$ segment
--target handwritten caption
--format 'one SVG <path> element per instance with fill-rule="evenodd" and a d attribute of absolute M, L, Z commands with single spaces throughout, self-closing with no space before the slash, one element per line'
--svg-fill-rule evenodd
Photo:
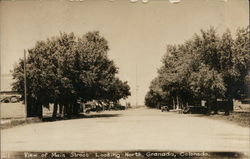
<path fill-rule="evenodd" d="M 180 158 L 201 157 L 208 157 L 210 153 L 206 152 L 156 152 L 144 152 L 146 151 L 141 152 L 137 151 L 139 152 L 20 152 L 12 154 L 10 153 L 5 153 L 3 157 L 3 159 L 14 158 L 16 157 L 26 159 L 54 159 L 69 158 L 73 159 L 80 158 L 86 158 L 84 159 L 91 158 L 107 159 L 134 158 L 138 158 L 136 159 L 145 158 Z"/>

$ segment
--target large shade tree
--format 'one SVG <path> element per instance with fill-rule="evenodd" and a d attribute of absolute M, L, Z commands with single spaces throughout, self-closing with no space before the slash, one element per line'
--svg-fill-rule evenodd
<path fill-rule="evenodd" d="M 196 100 L 205 100 L 213 105 L 217 98 L 229 101 L 226 110 L 226 114 L 228 114 L 228 109 L 233 99 L 240 99 L 246 95 L 247 91 L 246 87 L 249 76 L 248 75 L 250 59 L 249 48 L 250 50 L 249 33 L 249 27 L 238 29 L 234 38 L 232 36 L 230 31 L 228 30 L 221 35 L 217 34 L 215 29 L 212 27 L 207 30 L 201 30 L 201 34 L 196 34 L 189 40 L 179 45 L 168 45 L 166 54 L 164 56 L 162 61 L 163 65 L 158 72 L 158 77 L 160 81 L 157 86 L 151 84 L 150 89 L 146 97 L 145 104 L 150 103 L 151 98 L 154 103 L 161 103 L 162 99 L 158 98 L 158 94 L 152 93 L 152 87 L 160 87 L 167 95 L 167 99 L 173 99 L 173 103 L 180 102 L 183 106 L 186 103 L 191 103 Z"/>
<path fill-rule="evenodd" d="M 50 38 L 45 41 L 41 41 L 37 42 L 34 48 L 28 50 L 28 55 L 26 64 L 27 84 L 28 116 L 37 116 L 42 117 L 42 106 L 47 106 L 52 102 L 54 105 L 54 112 L 53 114 L 55 117 L 59 106 L 60 112 L 67 116 L 76 115 L 79 111 L 79 106 L 78 101 L 85 102 L 93 100 L 106 101 L 113 101 L 117 102 L 120 98 L 125 98 L 130 95 L 129 88 L 127 82 L 123 82 L 116 77 L 118 70 L 114 63 L 114 61 L 109 59 L 107 53 L 109 49 L 107 40 L 99 34 L 96 30 L 95 32 L 89 32 L 81 37 L 77 37 L 72 33 L 61 33 L 59 36 Z M 13 77 L 15 81 L 13 84 L 13 89 L 19 92 L 24 98 L 24 59 L 20 59 L 19 63 L 15 67 L 13 71 Z M 115 93 L 116 97 L 109 97 Z"/>

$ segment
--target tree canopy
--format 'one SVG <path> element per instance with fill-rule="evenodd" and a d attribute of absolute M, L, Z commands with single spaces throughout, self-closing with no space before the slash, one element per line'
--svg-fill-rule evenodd
<path fill-rule="evenodd" d="M 248 73 L 250 65 L 250 55 L 249 27 L 245 28 L 239 28 L 233 38 L 229 30 L 226 31 L 220 36 L 212 26 L 207 30 L 201 30 L 200 34 L 196 34 L 190 39 L 179 45 L 168 45 L 166 53 L 162 60 L 162 65 L 158 72 L 158 76 L 153 81 L 145 98 L 145 104 L 150 107 L 157 107 L 156 103 L 160 103 L 168 101 L 168 105 L 173 105 L 178 102 L 183 106 L 191 103 L 197 100 L 204 100 L 209 101 L 217 99 L 224 99 L 228 100 L 237 99 L 241 99 L 246 93 L 246 83 L 249 79 Z M 162 93 L 155 91 L 155 89 L 161 90 Z"/>
<path fill-rule="evenodd" d="M 123 82 L 115 76 L 117 75 L 118 69 L 115 65 L 113 60 L 110 60 L 107 53 L 109 49 L 107 40 L 100 35 L 98 31 L 89 32 L 80 37 L 76 37 L 73 33 L 62 33 L 58 36 L 50 38 L 44 41 L 38 41 L 34 48 L 29 49 L 26 65 L 27 83 L 27 94 L 29 115 L 32 116 L 39 114 L 42 106 L 46 106 L 50 103 L 63 106 L 66 114 L 77 113 L 79 108 L 77 101 L 80 100 L 83 102 L 94 100 L 110 102 L 118 102 L 122 97 L 124 99 L 130 95 L 130 88 L 127 82 Z M 24 59 L 20 59 L 19 63 L 15 67 L 13 71 L 13 77 L 15 81 L 12 88 L 24 96 Z"/>

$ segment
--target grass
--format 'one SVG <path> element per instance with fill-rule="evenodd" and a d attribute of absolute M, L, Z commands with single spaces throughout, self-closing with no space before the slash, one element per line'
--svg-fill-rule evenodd
<path fill-rule="evenodd" d="M 250 112 L 232 112 L 230 115 L 226 116 L 223 114 L 210 115 L 209 118 L 217 119 L 222 120 L 224 120 L 235 123 L 241 126 L 246 127 L 250 127 Z"/>
<path fill-rule="evenodd" d="M 41 122 L 41 120 L 37 118 L 28 118 L 26 119 L 9 119 L 10 121 L 3 124 L 1 124 L 1 129 L 6 129 L 21 125 L 23 125 L 33 123 Z M 1 120 L 3 120 L 2 118 Z"/>

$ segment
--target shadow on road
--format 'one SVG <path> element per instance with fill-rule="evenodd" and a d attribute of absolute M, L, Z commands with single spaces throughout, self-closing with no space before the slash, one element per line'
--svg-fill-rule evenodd
<path fill-rule="evenodd" d="M 89 118 L 104 118 L 117 117 L 121 115 L 119 114 L 86 114 L 88 115 L 84 114 L 80 114 L 76 116 L 66 117 L 55 117 L 57 118 L 49 117 L 45 117 L 41 120 L 44 122 L 51 122 L 61 120 L 70 120 L 74 119 Z"/>

